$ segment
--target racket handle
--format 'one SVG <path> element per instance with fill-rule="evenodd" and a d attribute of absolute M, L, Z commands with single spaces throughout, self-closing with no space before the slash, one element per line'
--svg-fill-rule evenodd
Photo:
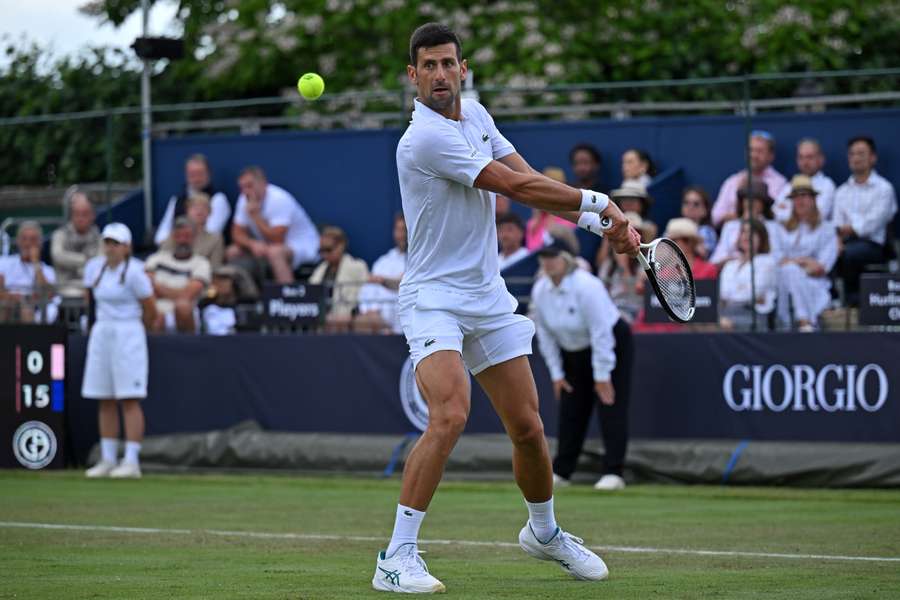
<path fill-rule="evenodd" d="M 651 271 L 651 267 L 647 259 L 644 255 L 642 251 L 639 251 L 635 258 L 637 259 L 641 266 L 645 271 Z"/>
<path fill-rule="evenodd" d="M 608 216 L 603 215 L 600 219 L 600 224 L 601 230 L 609 230 L 612 225 L 612 219 Z"/>

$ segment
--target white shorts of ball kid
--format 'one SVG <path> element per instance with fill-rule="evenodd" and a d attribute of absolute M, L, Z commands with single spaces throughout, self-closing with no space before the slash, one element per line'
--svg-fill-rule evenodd
<path fill-rule="evenodd" d="M 420 287 L 414 291 L 400 293 L 398 315 L 409 347 L 414 368 L 426 357 L 440 350 L 452 350 L 460 353 L 467 368 L 475 375 L 490 367 L 519 356 L 530 355 L 535 328 L 531 320 L 514 312 L 518 304 L 501 279 L 495 287 L 484 293 L 472 294 L 442 287 Z"/>
<path fill-rule="evenodd" d="M 148 366 L 148 354 L 146 336 L 143 324 L 138 321 L 100 321 L 94 324 L 89 337 L 82 391 L 83 398 L 98 399 L 144 399 L 147 394 Z"/>

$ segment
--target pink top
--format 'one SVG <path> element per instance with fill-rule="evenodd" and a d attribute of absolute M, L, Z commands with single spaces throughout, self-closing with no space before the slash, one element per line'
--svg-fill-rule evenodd
<path fill-rule="evenodd" d="M 729 213 L 737 213 L 737 191 L 745 179 L 747 171 L 743 170 L 728 177 L 723 183 L 711 212 L 711 219 L 716 228 L 722 224 L 724 216 Z M 766 185 L 770 196 L 774 199 L 787 183 L 786 178 L 770 166 L 763 171 L 762 178 Z"/>
<path fill-rule="evenodd" d="M 533 216 L 529 219 L 526 225 L 525 246 L 530 251 L 534 251 L 544 246 L 547 229 L 550 224 L 560 224 L 571 229 L 575 228 L 576 224 L 557 216 L 544 211 L 541 211 L 537 217 Z"/>

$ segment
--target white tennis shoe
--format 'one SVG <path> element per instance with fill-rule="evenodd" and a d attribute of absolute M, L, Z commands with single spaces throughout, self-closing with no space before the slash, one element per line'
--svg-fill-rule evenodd
<path fill-rule="evenodd" d="M 519 544 L 526 553 L 538 559 L 557 562 L 562 569 L 577 579 L 595 581 L 606 579 L 608 575 L 608 569 L 602 559 L 593 552 L 585 547 L 582 539 L 574 536 L 558 528 L 552 538 L 546 543 L 541 542 L 534 534 L 528 521 L 519 533 Z"/>
<path fill-rule="evenodd" d="M 109 477 L 114 478 L 141 478 L 142 475 L 140 467 L 138 463 L 126 462 L 122 461 L 120 464 L 110 471 Z"/>
<path fill-rule="evenodd" d="M 101 460 L 92 467 L 85 471 L 85 476 L 88 478 L 101 478 L 110 476 L 110 474 L 117 466 L 115 462 L 105 461 Z"/>
<path fill-rule="evenodd" d="M 553 472 L 553 488 L 556 489 L 570 486 L 571 484 L 570 480 L 560 476 Z"/>
<path fill-rule="evenodd" d="M 612 491 L 624 489 L 626 486 L 624 479 L 620 476 L 613 474 L 604 474 L 594 485 L 594 489 L 604 491 Z"/>
<path fill-rule="evenodd" d="M 386 558 L 383 551 L 378 553 L 375 572 L 372 583 L 374 590 L 402 593 L 443 593 L 447 590 L 443 584 L 429 573 L 426 564 L 420 555 L 416 544 L 409 543 L 400 546 L 391 558 Z"/>

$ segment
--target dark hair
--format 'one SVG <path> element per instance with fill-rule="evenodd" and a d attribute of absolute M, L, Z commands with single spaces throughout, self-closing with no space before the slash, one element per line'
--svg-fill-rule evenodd
<path fill-rule="evenodd" d="M 249 174 L 259 179 L 266 180 L 266 175 L 264 171 L 260 166 L 254 165 L 250 165 L 242 169 L 239 174 L 239 178 Z"/>
<path fill-rule="evenodd" d="M 640 161 L 647 165 L 647 176 L 654 177 L 657 173 L 657 168 L 650 155 L 645 150 L 634 148 L 628 148 L 622 155 L 626 154 L 629 152 L 634 152 L 638 157 Z"/>
<path fill-rule="evenodd" d="M 328 237 L 339 243 L 343 243 L 345 247 L 348 246 L 348 240 L 345 232 L 340 227 L 328 225 L 321 228 L 320 237 Z"/>
<path fill-rule="evenodd" d="M 745 224 L 750 226 L 751 234 L 751 246 L 752 244 L 752 235 L 757 234 L 759 237 L 759 246 L 754 249 L 754 254 L 768 254 L 770 251 L 770 247 L 768 231 L 763 222 L 756 219 L 749 219 L 751 220 L 741 223 L 741 230 Z M 737 243 L 739 246 L 740 242 L 740 237 L 739 235 Z"/>
<path fill-rule="evenodd" d="M 461 43 L 455 32 L 447 26 L 443 24 L 431 22 L 418 27 L 411 36 L 409 49 L 410 55 L 410 65 L 417 66 L 418 52 L 419 48 L 429 48 L 449 43 L 455 44 L 457 52 L 457 60 L 461 62 Z"/>
<path fill-rule="evenodd" d="M 602 165 L 602 159 L 600 153 L 593 145 L 584 142 L 576 144 L 570 151 L 569 156 L 570 163 L 574 162 L 574 157 L 577 152 L 582 151 L 588 152 L 593 158 L 598 165 Z"/>
<path fill-rule="evenodd" d="M 873 154 L 877 154 L 876 145 L 874 139 L 869 136 L 861 135 L 853 137 L 847 142 L 847 147 L 848 149 L 853 145 L 858 142 L 865 143 Z"/>
<path fill-rule="evenodd" d="M 769 194 L 767 185 L 763 182 L 755 179 L 750 186 L 743 186 L 738 189 L 737 196 L 740 208 L 743 212 L 744 203 L 750 203 L 750 209 L 752 215 L 752 202 L 757 199 L 763 203 L 763 217 L 768 220 L 774 220 L 774 214 L 772 210 L 773 200 Z"/>
<path fill-rule="evenodd" d="M 517 214 L 513 212 L 509 212 L 504 214 L 497 217 L 496 221 L 496 225 L 498 226 L 505 224 L 511 224 L 516 226 L 523 231 L 525 231 L 525 226 L 523 221 L 521 217 Z"/>
<path fill-rule="evenodd" d="M 703 203 L 706 211 L 706 215 L 700 223 L 700 225 L 707 224 L 707 225 L 711 223 L 711 204 L 709 194 L 702 186 L 696 185 L 692 185 L 684 188 L 682 192 L 682 203 L 685 196 L 689 193 L 695 193 L 700 196 L 701 200 Z"/>

